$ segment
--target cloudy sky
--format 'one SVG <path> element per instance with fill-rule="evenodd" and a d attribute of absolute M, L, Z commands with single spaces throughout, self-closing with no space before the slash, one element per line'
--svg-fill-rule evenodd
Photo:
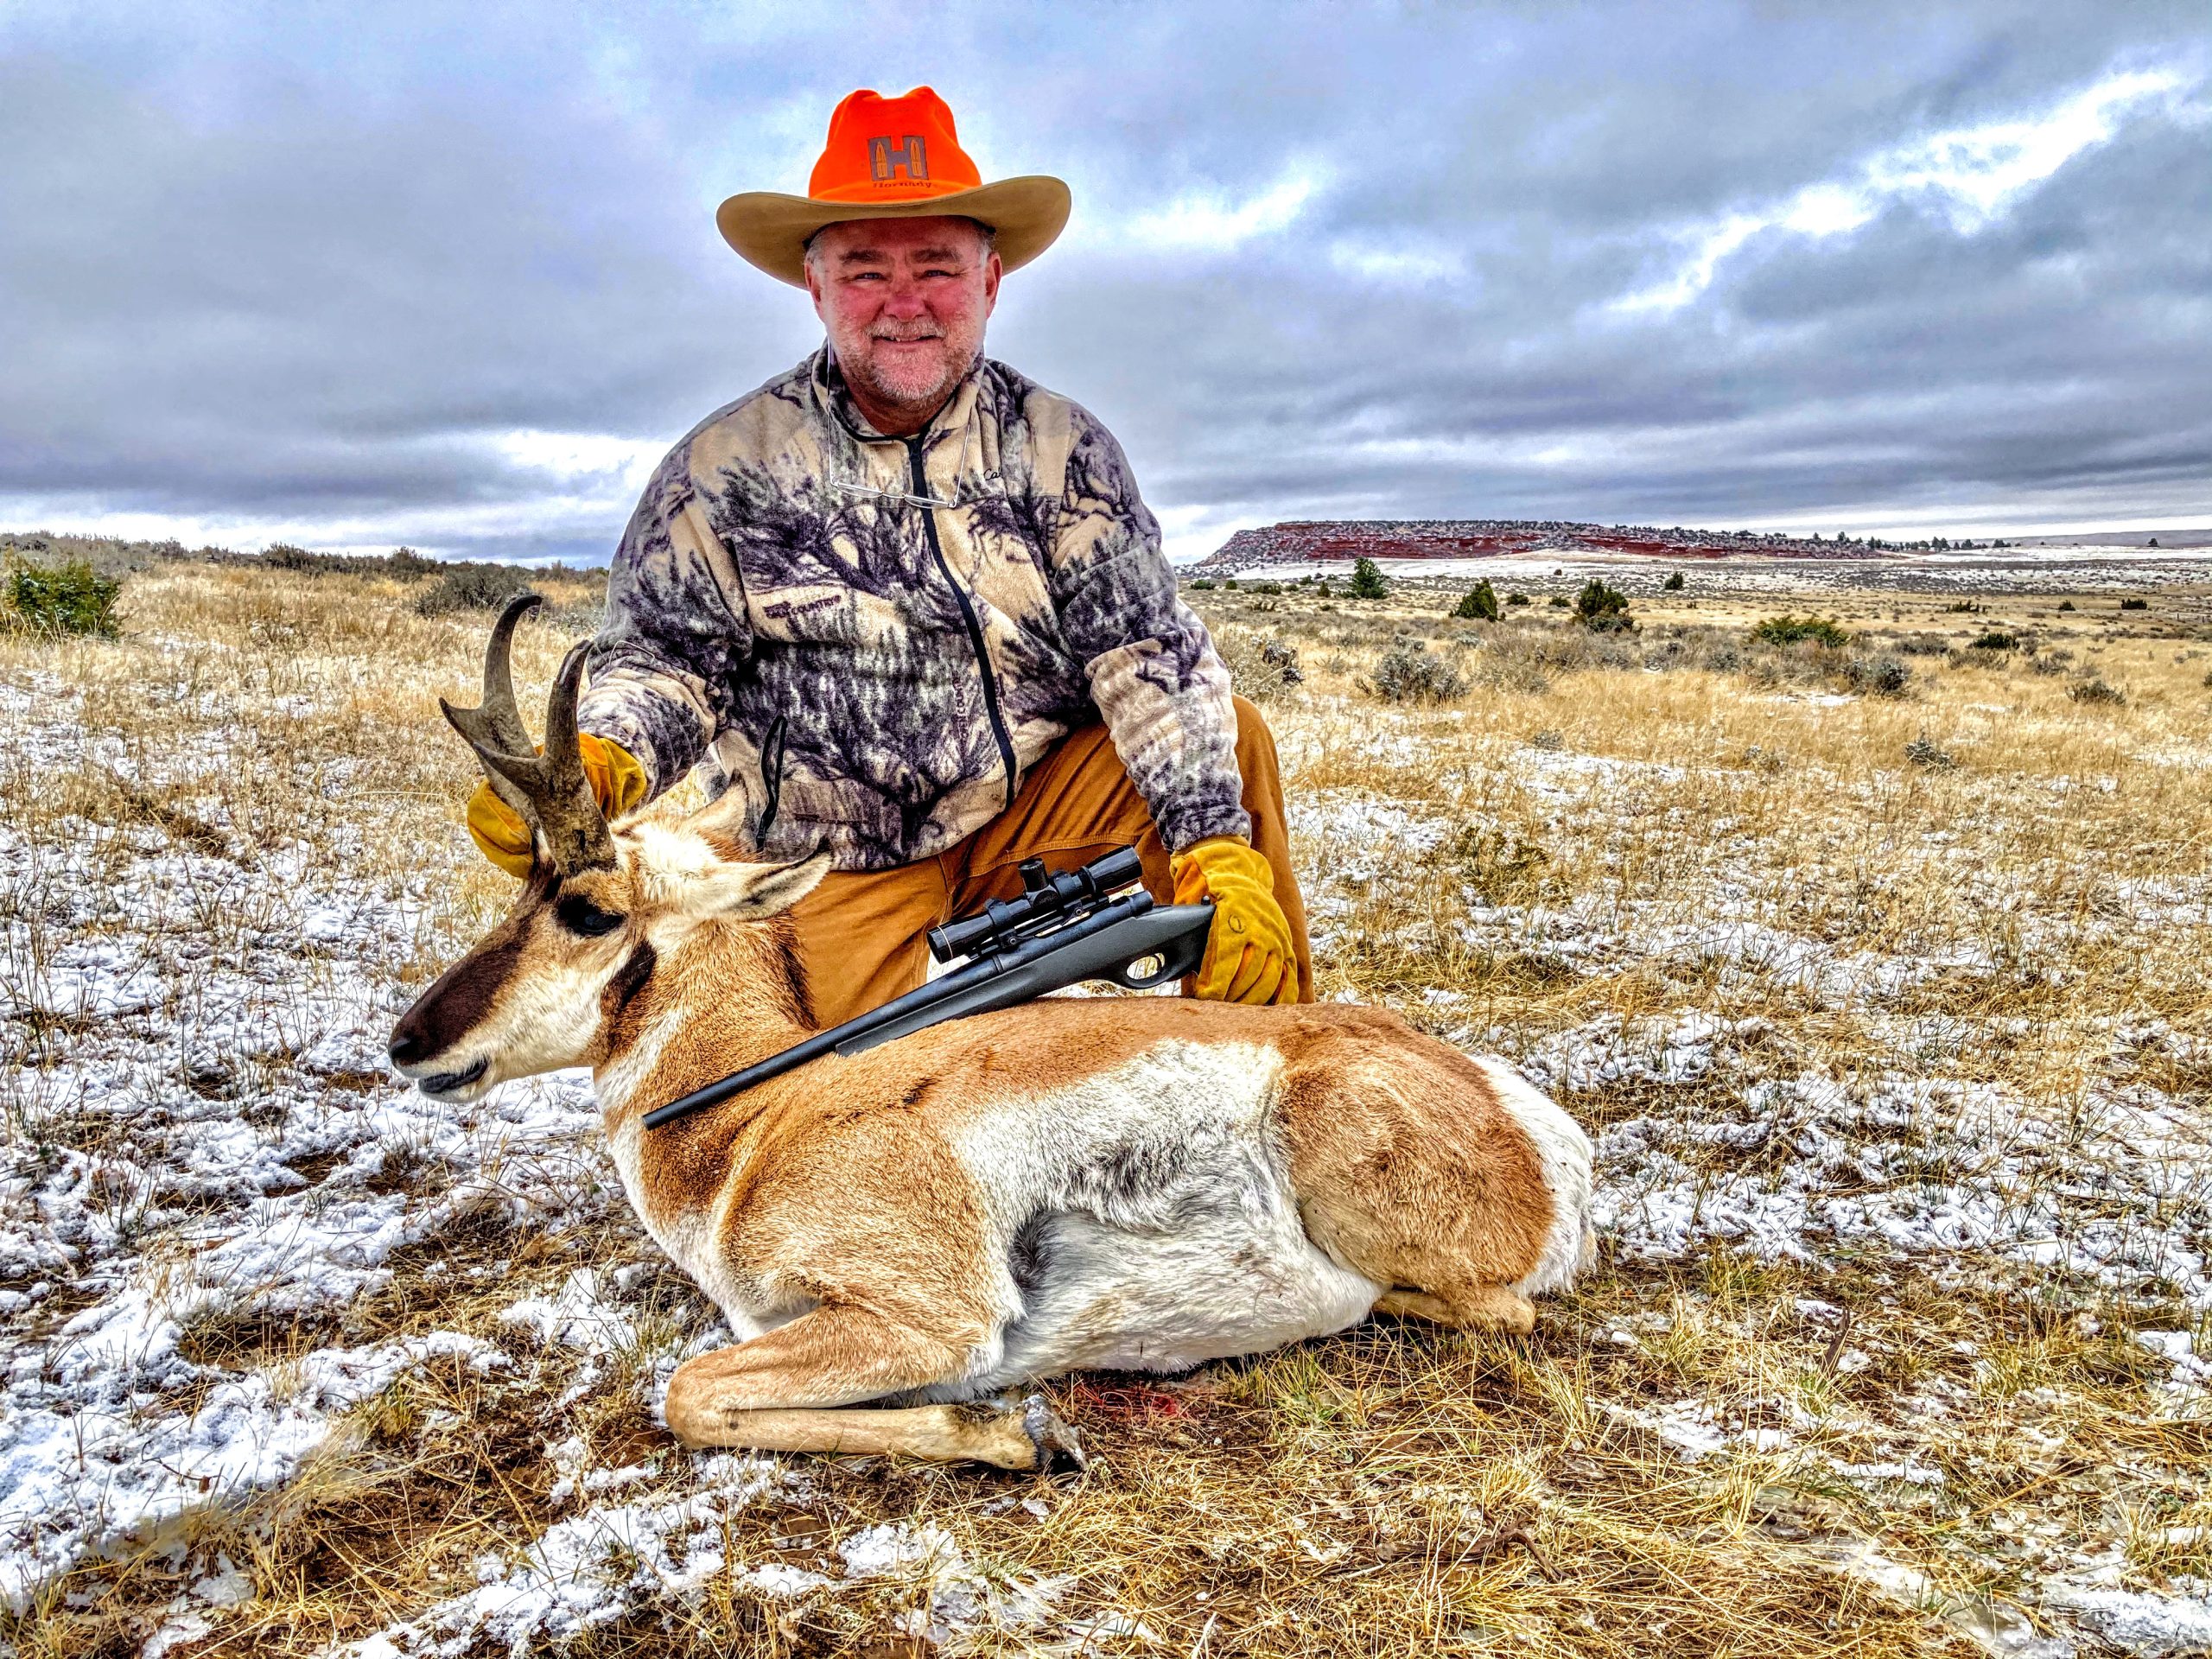
<path fill-rule="evenodd" d="M 1070 234 L 1004 290 L 990 350 L 1095 410 L 1122 437 L 1178 554 L 1208 551 L 1236 526 L 1294 517 L 1502 516 L 1885 532 L 2212 524 L 2212 29 L 2203 1 L 1442 5 L 839 4 L 111 4 L 8 0 L 0 38 L 0 525 L 521 556 L 604 558 L 652 461 L 701 416 L 802 357 L 819 338 L 804 296 L 753 273 L 719 242 L 712 208 L 735 189 L 802 189 L 833 104 L 854 86 L 938 88 L 988 175 L 1055 171 L 1075 190 Z"/>

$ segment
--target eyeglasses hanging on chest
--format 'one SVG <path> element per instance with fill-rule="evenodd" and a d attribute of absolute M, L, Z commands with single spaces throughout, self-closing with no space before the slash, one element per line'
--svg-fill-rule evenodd
<path fill-rule="evenodd" d="M 833 478 L 825 480 L 826 486 L 842 494 L 899 503 L 931 510 L 946 510 L 970 505 L 982 499 L 1004 495 L 1004 487 L 1000 474 L 987 472 L 976 474 L 976 486 L 971 492 L 963 489 L 969 477 L 968 462 L 974 429 L 972 422 L 963 428 L 960 455 L 955 474 L 957 481 L 952 499 L 874 486 L 854 480 Z"/>

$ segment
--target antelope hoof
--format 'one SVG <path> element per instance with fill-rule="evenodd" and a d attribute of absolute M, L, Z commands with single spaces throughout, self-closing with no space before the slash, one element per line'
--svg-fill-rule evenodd
<path fill-rule="evenodd" d="M 1375 1311 L 1468 1331 L 1496 1331 L 1524 1336 L 1534 1330 L 1536 1319 L 1535 1306 L 1526 1299 L 1504 1287 L 1491 1287 L 1447 1299 L 1425 1292 L 1402 1288 L 1389 1291 L 1374 1304 Z"/>
<path fill-rule="evenodd" d="M 1062 1459 L 1079 1472 L 1088 1471 L 1089 1465 L 1077 1430 L 1057 1414 L 1041 1394 L 1032 1394 L 1021 1402 L 1022 1427 L 1036 1451 L 1036 1471 L 1048 1474 Z"/>
<path fill-rule="evenodd" d="M 1465 1328 L 1492 1330 L 1516 1335 L 1528 1335 L 1534 1331 L 1536 1322 L 1536 1309 L 1530 1300 L 1503 1287 L 1489 1287 L 1470 1300 L 1461 1311 Z"/>

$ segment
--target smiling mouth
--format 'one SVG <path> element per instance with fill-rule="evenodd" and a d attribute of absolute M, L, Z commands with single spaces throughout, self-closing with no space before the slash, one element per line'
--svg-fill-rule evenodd
<path fill-rule="evenodd" d="M 463 1070 L 435 1075 L 417 1079 L 417 1087 L 423 1095 L 434 1097 L 444 1097 L 457 1093 L 479 1079 L 488 1068 L 488 1057 Z"/>

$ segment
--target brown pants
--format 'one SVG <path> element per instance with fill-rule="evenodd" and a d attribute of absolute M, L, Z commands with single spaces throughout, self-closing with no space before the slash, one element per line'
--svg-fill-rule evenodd
<path fill-rule="evenodd" d="M 1017 864 L 1036 855 L 1054 873 L 1080 866 L 1119 847 L 1135 845 L 1143 865 L 1143 886 L 1160 902 L 1173 902 L 1168 853 L 1102 724 L 1079 728 L 1057 743 L 1027 776 L 1007 810 L 945 853 L 883 872 L 832 873 L 791 912 L 817 1024 L 827 1027 L 874 1007 L 924 982 L 929 961 L 925 935 L 930 928 L 1021 892 Z M 1278 759 L 1271 734 L 1255 707 L 1241 696 L 1235 699 L 1243 805 L 1252 818 L 1252 844 L 1273 868 L 1274 894 L 1288 920 L 1297 958 L 1297 1001 L 1313 1001 L 1310 944 L 1302 902 L 1291 865 Z"/>

